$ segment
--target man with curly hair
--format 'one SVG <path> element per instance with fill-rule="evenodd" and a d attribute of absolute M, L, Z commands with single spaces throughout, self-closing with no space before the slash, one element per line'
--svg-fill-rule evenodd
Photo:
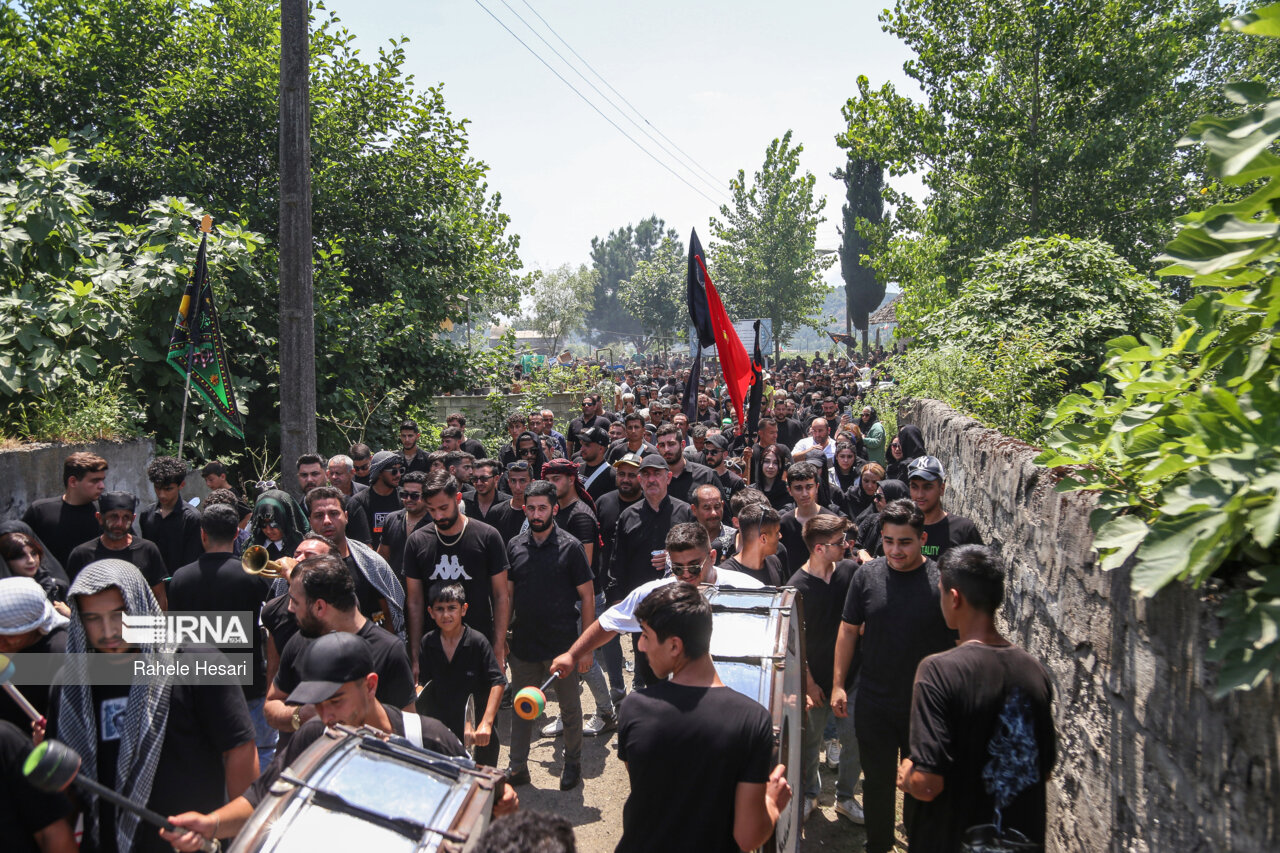
<path fill-rule="evenodd" d="M 144 509 L 138 517 L 139 528 L 144 538 L 154 543 L 160 551 L 169 576 L 180 567 L 198 560 L 203 551 L 200 535 L 200 513 L 181 499 L 181 493 L 188 471 L 186 464 L 178 458 L 164 456 L 155 458 L 148 466 L 147 474 L 158 500 Z"/>

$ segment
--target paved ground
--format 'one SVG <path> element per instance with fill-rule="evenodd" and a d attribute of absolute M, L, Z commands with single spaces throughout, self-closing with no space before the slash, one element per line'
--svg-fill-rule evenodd
<path fill-rule="evenodd" d="M 585 738 L 583 757 L 584 785 L 564 793 L 558 789 L 559 774 L 563 764 L 563 737 L 534 739 L 528 764 L 533 784 L 518 788 L 521 807 L 565 816 L 575 827 L 578 849 L 584 853 L 611 853 L 621 836 L 623 807 L 630 789 L 627 773 L 616 753 L 615 732 L 593 738 Z M 862 851 L 865 838 L 863 829 L 836 815 L 834 808 L 834 770 L 823 773 L 824 793 L 820 801 L 821 808 L 813 814 L 805 828 L 802 846 L 803 851 Z M 500 767 L 507 767 L 512 715 L 510 709 L 500 712 L 498 726 L 502 742 Z M 594 713 L 594 704 L 589 691 L 583 690 L 584 715 Z M 549 701 L 547 712 L 553 715 L 557 710 L 554 701 Z M 535 723 L 535 733 L 548 719 L 543 718 Z M 629 657 L 629 643 L 623 644 Z M 626 674 L 630 686 L 631 673 Z"/>

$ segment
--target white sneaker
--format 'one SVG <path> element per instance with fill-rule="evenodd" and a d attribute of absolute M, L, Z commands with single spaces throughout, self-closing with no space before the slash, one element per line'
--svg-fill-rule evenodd
<path fill-rule="evenodd" d="M 815 797 L 805 799 L 803 806 L 802 823 L 806 823 L 818 805 L 818 799 Z"/>
<path fill-rule="evenodd" d="M 853 797 L 845 799 L 837 799 L 835 806 L 835 810 L 837 814 L 844 817 L 855 824 L 861 825 L 865 824 L 865 817 L 863 809 Z"/>
<path fill-rule="evenodd" d="M 841 745 L 838 739 L 831 739 L 826 742 L 826 763 L 829 768 L 834 769 L 838 768 L 841 755 Z"/>
<path fill-rule="evenodd" d="M 617 719 L 616 714 L 604 715 L 596 714 L 588 717 L 584 724 L 583 731 L 584 736 L 589 737 L 597 736 L 603 733 L 617 729 Z"/>
<path fill-rule="evenodd" d="M 541 731 L 542 737 L 555 737 L 560 735 L 564 729 L 562 718 L 556 717 L 553 721 L 544 726 Z"/>

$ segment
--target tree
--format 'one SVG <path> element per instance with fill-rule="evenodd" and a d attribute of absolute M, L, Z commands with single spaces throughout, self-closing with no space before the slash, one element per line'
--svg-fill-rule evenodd
<path fill-rule="evenodd" d="M 851 327 L 861 330 L 864 355 L 868 349 L 869 315 L 878 308 L 885 295 L 885 284 L 865 257 L 870 252 L 871 242 L 863 230 L 871 234 L 883 219 L 884 166 L 876 161 L 859 156 L 851 149 L 844 169 L 835 171 L 833 177 L 844 181 L 846 188 L 846 202 L 842 208 L 843 224 L 841 230 L 840 266 L 846 293 L 846 333 L 851 333 Z"/>
<path fill-rule="evenodd" d="M 621 284 L 631 278 L 638 263 L 653 260 L 663 240 L 679 240 L 678 233 L 672 228 L 664 232 L 665 222 L 654 214 L 634 225 L 629 225 L 610 232 L 606 238 L 592 238 L 591 258 L 599 279 L 592 297 L 592 304 L 586 318 L 589 338 L 598 345 L 630 338 L 639 343 L 645 329 L 638 316 L 630 312 L 622 302 L 620 292 Z"/>
<path fill-rule="evenodd" d="M 821 275 L 835 260 L 815 253 L 816 229 L 825 219 L 820 215 L 826 198 L 814 200 L 815 177 L 809 172 L 799 175 L 799 156 L 804 146 L 791 144 L 791 130 L 780 139 L 774 139 L 767 148 L 764 163 L 749 187 L 742 169 L 731 182 L 733 205 L 720 207 L 721 219 L 711 219 L 712 243 L 709 250 L 714 263 L 711 275 L 731 316 L 739 318 L 768 317 L 772 320 L 776 354 L 780 354 L 781 343 L 802 326 L 821 328 L 820 310 L 827 291 Z"/>
<path fill-rule="evenodd" d="M 274 352 L 277 332 L 278 134 L 279 6 L 271 0 L 28 0 L 20 9 L 0 5 L 0 152 L 27 151 L 53 137 L 79 133 L 90 154 L 81 174 L 103 193 L 98 210 L 116 221 L 132 221 L 153 199 L 177 195 L 210 212 L 216 224 L 231 223 L 269 236 L 252 258 L 255 275 L 229 281 L 224 322 L 233 373 L 246 378 L 251 445 L 275 441 L 271 420 L 281 379 Z M 466 355 L 436 334 L 442 320 L 462 321 L 466 310 L 456 294 L 470 297 L 472 316 L 512 309 L 518 304 L 516 239 L 486 182 L 487 167 L 470 156 L 464 121 L 449 114 L 440 87 L 418 87 L 404 72 L 404 39 L 363 58 L 334 14 L 318 12 L 311 31 L 312 152 L 315 259 L 317 398 L 319 413 L 350 422 L 361 410 L 350 391 L 426 395 L 453 386 Z M 149 428 L 167 434 L 176 419 L 183 389 L 175 372 L 159 375 L 147 394 Z M 156 349 L 165 346 L 176 305 L 143 295 L 140 327 Z M 173 229 L 190 230 L 193 223 L 175 215 Z M 338 443 L 341 435 L 329 433 L 319 443 Z"/>
<path fill-rule="evenodd" d="M 903 68 L 924 93 L 920 103 L 900 95 L 890 84 L 873 91 L 864 77 L 843 111 L 849 127 L 837 141 L 851 152 L 883 162 L 893 176 L 920 171 L 930 195 L 922 204 L 888 189 L 884 199 L 896 210 L 894 227 L 881 233 L 882 246 L 894 235 L 925 233 L 945 241 L 944 272 L 953 294 L 977 257 L 1020 237 L 1059 234 L 1102 238 L 1140 271 L 1151 271 L 1154 252 L 1169 236 L 1173 216 L 1188 207 L 1200 168 L 1199 154 L 1174 147 L 1180 131 L 1210 103 L 1205 81 L 1216 72 L 1204 64 L 1221 7 L 1217 0 L 1101 0 L 1050 4 L 1021 0 L 900 0 L 880 17 L 885 30 L 902 38 L 917 54 Z"/>
<path fill-rule="evenodd" d="M 686 291 L 687 261 L 683 244 L 670 235 L 664 237 L 652 260 L 639 262 L 631 277 L 622 282 L 619 292 L 620 305 L 638 320 L 649 337 L 640 348 L 640 352 L 649 352 L 656 343 L 669 344 L 688 324 Z"/>
<path fill-rule="evenodd" d="M 527 316 L 528 323 L 546 341 L 550 355 L 558 353 L 562 342 L 582 327 L 591 297 L 597 286 L 598 273 L 582 264 L 575 271 L 569 263 L 549 272 L 538 271 L 526 278 L 525 290 L 531 294 L 531 309 Z"/>

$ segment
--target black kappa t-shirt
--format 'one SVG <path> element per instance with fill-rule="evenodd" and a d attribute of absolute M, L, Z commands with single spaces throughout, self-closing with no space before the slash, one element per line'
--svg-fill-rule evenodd
<path fill-rule="evenodd" d="M 403 566 L 406 578 L 422 581 L 424 599 L 434 584 L 440 581 L 457 582 L 463 585 L 469 607 L 463 621 L 489 638 L 493 636 L 492 578 L 507 571 L 507 552 L 501 537 L 495 528 L 483 522 L 470 519 L 461 533 L 439 534 L 434 523 L 426 525 L 411 533 L 406 545 Z"/>
<path fill-rule="evenodd" d="M 355 633 L 369 643 L 375 670 L 379 677 L 375 695 L 379 701 L 400 708 L 410 705 L 417 695 L 405 647 L 395 635 L 368 621 Z M 298 666 L 302 654 L 314 639 L 299 632 L 293 635 L 282 651 L 274 685 L 286 694 L 291 693 L 301 682 Z"/>
<path fill-rule="evenodd" d="M 774 737 L 770 714 L 762 705 L 728 687 L 694 687 L 661 681 L 628 695 L 619 708 L 618 755 L 627 765 L 631 788 L 623 813 L 623 833 L 615 853 L 638 853 L 659 850 L 680 850 L 740 853 L 733 836 L 735 795 L 738 783 L 764 784 L 769 778 Z"/>
<path fill-rule="evenodd" d="M 924 526 L 923 531 L 926 535 L 926 541 L 921 547 L 922 554 L 936 562 L 942 554 L 953 547 L 969 544 L 980 545 L 984 544 L 974 523 L 967 517 L 949 514 L 938 522 Z"/>

